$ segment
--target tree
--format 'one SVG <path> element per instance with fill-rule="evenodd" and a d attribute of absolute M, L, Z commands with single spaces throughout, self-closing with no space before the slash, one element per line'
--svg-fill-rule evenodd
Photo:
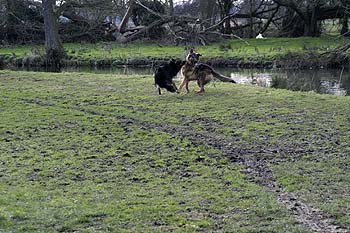
<path fill-rule="evenodd" d="M 161 2 L 157 0 L 145 1 L 147 0 L 139 0 L 136 2 L 140 3 L 135 5 L 132 9 L 132 16 L 131 16 L 133 23 L 137 26 L 144 25 L 148 25 L 161 18 L 159 15 L 164 15 L 165 13 L 165 9 Z M 157 13 L 158 15 L 154 14 L 150 14 L 146 8 L 145 10 L 145 7 Z M 132 2 L 134 1 L 129 1 Z"/>
<path fill-rule="evenodd" d="M 230 10 L 232 9 L 233 5 L 233 1 L 231 0 L 218 0 L 218 2 L 220 10 L 221 19 L 223 19 L 228 15 L 230 14 Z M 223 30 L 222 30 L 224 34 L 231 34 L 231 22 L 230 24 L 231 19 L 229 18 L 227 19 L 225 19 L 223 25 Z M 235 1 L 237 0 L 233 0 Z"/>
<path fill-rule="evenodd" d="M 119 15 L 124 11 L 125 7 L 120 1 L 104 0 L 62 0 L 57 8 L 57 15 L 59 15 L 65 20 L 60 22 L 60 30 L 61 40 L 69 42 L 82 41 L 95 42 L 103 40 L 112 40 L 116 38 L 110 30 L 113 29 Z"/>
<path fill-rule="evenodd" d="M 343 18 L 348 14 L 344 2 L 348 2 L 348 0 L 274 0 L 274 2 L 278 4 L 287 8 L 287 15 L 290 19 L 294 19 L 294 23 L 290 25 L 294 28 L 297 21 L 299 25 L 303 27 L 303 33 L 300 33 L 304 36 L 312 36 L 312 37 L 320 35 L 320 21 L 328 19 Z"/>
<path fill-rule="evenodd" d="M 61 63 L 61 61 L 66 55 L 64 48 L 59 36 L 58 31 L 58 23 L 57 21 L 58 17 L 55 12 L 53 8 L 57 5 L 55 0 L 42 0 L 44 20 L 45 36 L 46 61 L 47 66 L 59 70 Z"/>
<path fill-rule="evenodd" d="M 343 18 L 341 19 L 341 23 L 342 27 L 340 33 L 344 36 L 349 36 L 349 30 L 348 21 L 350 9 L 350 1 L 348 0 L 341 0 L 341 3 L 342 5 L 345 9 L 343 14 Z"/>
<path fill-rule="evenodd" d="M 168 4 L 168 14 L 169 16 L 173 16 L 174 14 L 174 4 L 173 0 L 169 0 L 166 2 L 168 2 L 167 6 Z"/>
<path fill-rule="evenodd" d="M 217 9 L 216 4 L 216 0 L 199 0 L 199 11 L 200 15 L 199 16 L 206 26 L 209 26 L 215 23 L 216 15 L 215 16 Z"/>
<path fill-rule="evenodd" d="M 42 22 L 41 5 L 39 2 L 27 0 L 0 0 L 0 41 L 7 43 L 30 43 L 34 42 L 38 40 L 43 37 L 42 28 Z"/>
<path fill-rule="evenodd" d="M 5 0 L 4 4 L 6 11 L 5 16 L 4 18 L 6 23 L 5 30 L 4 29 L 6 40 L 10 42 L 14 42 L 17 40 L 17 36 L 15 28 L 15 24 L 17 20 L 15 17 L 14 13 L 16 2 L 17 1 Z"/>
<path fill-rule="evenodd" d="M 282 26 L 280 31 L 279 34 L 280 36 L 295 37 L 300 37 L 304 35 L 304 25 L 303 20 L 292 8 L 288 8 L 284 7 L 283 12 Z"/>

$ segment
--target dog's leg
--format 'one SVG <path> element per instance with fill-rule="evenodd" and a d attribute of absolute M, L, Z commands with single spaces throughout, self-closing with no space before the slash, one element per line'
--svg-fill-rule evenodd
<path fill-rule="evenodd" d="M 185 86 L 187 95 L 189 92 L 189 87 L 188 89 L 189 81 L 187 81 Z"/>
<path fill-rule="evenodd" d="M 156 88 L 158 91 L 159 95 L 161 95 L 161 89 L 158 84 L 157 86 L 156 84 Z"/>
<path fill-rule="evenodd" d="M 183 79 L 177 91 L 177 93 L 180 93 L 182 89 L 186 82 L 186 78 L 183 78 Z"/>
<path fill-rule="evenodd" d="M 172 83 L 177 93 L 178 89 L 174 81 L 172 79 Z"/>
<path fill-rule="evenodd" d="M 204 85 L 204 81 L 203 77 L 199 77 L 197 81 L 197 83 L 200 88 L 201 89 L 197 92 L 200 93 L 205 92 L 204 87 L 205 83 Z"/>

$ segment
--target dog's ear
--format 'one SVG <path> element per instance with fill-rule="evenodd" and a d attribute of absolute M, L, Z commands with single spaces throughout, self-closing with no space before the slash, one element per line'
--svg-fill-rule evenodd
<path fill-rule="evenodd" d="M 175 62 L 177 63 L 176 64 L 180 66 L 183 66 L 186 62 L 187 61 L 179 60 Z"/>

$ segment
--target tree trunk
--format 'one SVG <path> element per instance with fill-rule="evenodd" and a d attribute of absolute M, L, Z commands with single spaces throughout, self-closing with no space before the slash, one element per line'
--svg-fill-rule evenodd
<path fill-rule="evenodd" d="M 218 1 L 220 7 L 220 11 L 221 19 L 222 21 L 228 14 L 229 16 L 230 11 L 232 7 L 232 1 L 230 0 L 220 0 L 222 1 Z M 229 18 L 227 18 L 224 22 L 222 26 L 222 33 L 227 34 L 231 34 L 232 30 L 231 29 L 231 19 Z"/>
<path fill-rule="evenodd" d="M 341 35 L 345 36 L 349 36 L 349 31 L 348 20 L 348 16 L 345 12 L 343 19 L 342 20 L 342 24 Z"/>
<path fill-rule="evenodd" d="M 283 17 L 282 23 L 282 27 L 281 36 L 292 37 L 298 37 L 303 36 L 304 32 L 304 22 L 300 15 L 296 13 L 293 9 L 289 8 L 285 8 L 284 19 Z"/>
<path fill-rule="evenodd" d="M 59 70 L 61 65 L 61 61 L 65 56 L 66 54 L 58 33 L 58 26 L 57 17 L 54 12 L 55 0 L 42 0 L 43 10 L 44 19 L 45 35 L 45 41 L 46 57 L 46 61 L 47 67 L 51 68 L 55 71 Z"/>
<path fill-rule="evenodd" d="M 253 12 L 255 11 L 255 1 L 253 0 L 251 0 L 249 1 L 250 15 L 249 21 L 250 25 L 250 29 L 249 36 L 250 38 L 254 38 L 255 37 L 254 22 Z"/>
<path fill-rule="evenodd" d="M 18 38 L 18 34 L 16 33 L 15 26 L 17 20 L 14 15 L 16 2 L 15 0 L 6 0 L 5 2 L 6 14 L 5 35 L 6 33 L 5 37 L 6 41 L 10 43 L 16 43 Z"/>
<path fill-rule="evenodd" d="M 214 21 L 215 23 L 214 13 L 215 15 L 215 5 L 216 1 L 214 0 L 200 0 L 199 3 L 200 17 L 205 24 L 206 27 L 209 27 Z"/>
<path fill-rule="evenodd" d="M 173 0 L 169 0 L 169 7 L 168 14 L 169 16 L 173 16 L 174 14 L 174 4 Z"/>
<path fill-rule="evenodd" d="M 314 37 L 319 36 L 320 32 L 320 30 L 317 18 L 318 11 L 318 7 L 317 6 L 312 9 L 312 13 L 310 14 L 308 14 L 308 18 L 305 20 L 304 35 L 305 36 Z"/>

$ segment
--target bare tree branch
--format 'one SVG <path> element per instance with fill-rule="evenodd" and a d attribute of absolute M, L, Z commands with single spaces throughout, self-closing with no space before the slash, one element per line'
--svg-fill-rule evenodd
<path fill-rule="evenodd" d="M 258 32 L 262 34 L 263 34 L 268 28 L 272 21 L 274 20 L 275 16 L 279 10 L 280 6 L 277 6 L 275 10 L 272 14 L 268 20 L 265 24 L 263 28 Z"/>
<path fill-rule="evenodd" d="M 119 28 L 118 28 L 120 33 L 124 33 L 125 31 L 126 26 L 129 19 L 132 13 L 132 10 L 134 6 L 134 0 L 130 0 L 128 9 L 127 10 L 127 11 L 124 16 L 119 26 Z"/>

